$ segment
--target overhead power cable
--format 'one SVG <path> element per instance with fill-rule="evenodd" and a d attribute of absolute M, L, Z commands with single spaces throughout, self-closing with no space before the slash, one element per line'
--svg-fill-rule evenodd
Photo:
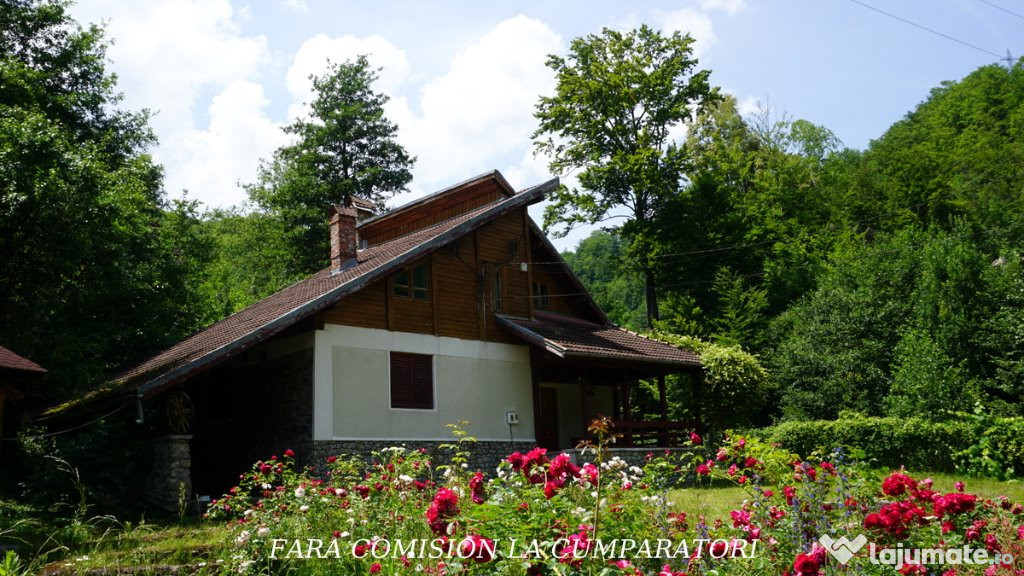
<path fill-rule="evenodd" d="M 1024 15 L 1019 14 L 1015 12 L 1009 10 L 1005 8 L 987 0 L 979 0 L 981 2 L 1006 13 L 1021 19 L 1024 20 Z"/>
<path fill-rule="evenodd" d="M 848 0 L 851 2 L 884 15 L 891 18 L 944 38 L 992 56 L 998 59 L 1002 59 L 1003 55 L 999 54 L 933 29 L 896 15 L 873 6 L 859 0 Z"/>

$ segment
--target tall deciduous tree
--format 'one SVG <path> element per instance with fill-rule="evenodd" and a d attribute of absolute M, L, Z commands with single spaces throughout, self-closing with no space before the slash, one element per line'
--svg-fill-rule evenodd
<path fill-rule="evenodd" d="M 385 117 L 383 108 L 389 97 L 372 89 L 378 76 L 364 55 L 354 60 L 332 65 L 324 75 L 312 77 L 315 97 L 310 106 L 310 118 L 298 120 L 284 129 L 296 137 L 296 141 L 277 150 L 272 160 L 262 165 L 257 183 L 247 186 L 251 198 L 262 207 L 281 218 L 288 228 L 293 260 L 285 274 L 310 273 L 323 267 L 328 257 L 327 207 L 352 194 L 369 199 L 381 206 L 389 196 L 404 189 L 412 178 L 410 170 L 416 160 L 396 141 L 397 126 Z"/>
<path fill-rule="evenodd" d="M 717 91 L 709 85 L 709 70 L 696 70 L 697 62 L 692 53 L 693 38 L 677 33 L 666 36 L 646 26 L 624 33 L 606 28 L 599 34 L 573 40 L 568 57 L 550 56 L 546 64 L 557 73 L 557 86 L 554 96 L 540 98 L 535 114 L 540 124 L 534 134 L 536 150 L 551 155 L 550 169 L 558 174 L 578 170 L 580 189 L 562 189 L 555 193 L 545 215 L 545 226 L 599 222 L 623 210 L 628 219 L 622 230 L 630 241 L 631 256 L 644 278 L 648 323 L 658 318 L 654 260 L 656 245 L 649 240 L 650 222 L 662 202 L 676 193 L 689 155 L 675 137 L 705 104 L 717 98 Z"/>
<path fill-rule="evenodd" d="M 188 301 L 184 259 L 172 215 L 163 213 L 162 171 L 145 152 L 154 141 L 144 112 L 123 111 L 113 76 L 105 70 L 106 43 L 100 26 L 82 27 L 70 17 L 63 0 L 4 0 L 0 5 L 0 342 L 48 367 L 55 389 L 77 389 L 148 350 L 174 340 L 193 327 L 179 303 Z"/>

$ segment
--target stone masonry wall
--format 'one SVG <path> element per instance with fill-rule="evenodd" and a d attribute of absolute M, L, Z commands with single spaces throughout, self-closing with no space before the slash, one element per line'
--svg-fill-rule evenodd
<path fill-rule="evenodd" d="M 307 463 L 320 468 L 328 456 L 347 455 L 356 455 L 368 460 L 373 452 L 396 446 L 403 446 L 411 450 L 423 448 L 427 450 L 435 466 L 447 463 L 451 455 L 450 451 L 440 451 L 440 445 L 454 443 L 450 441 L 368 441 L 353 440 L 351 441 L 315 441 L 312 448 L 313 460 Z M 466 445 L 471 454 L 469 464 L 469 469 L 482 471 L 492 476 L 499 463 L 510 454 L 516 451 L 525 452 L 537 446 L 532 442 L 480 441 Z"/>
<path fill-rule="evenodd" d="M 188 503 L 192 493 L 191 474 L 191 461 L 189 445 L 192 435 L 168 435 L 153 440 L 153 468 L 147 479 L 146 498 L 154 504 L 166 510 L 176 511 L 182 503 L 179 499 L 184 498 L 183 503 Z"/>
<path fill-rule="evenodd" d="M 373 452 L 396 446 L 403 446 L 409 449 L 427 449 L 435 466 L 445 464 L 450 457 L 450 452 L 438 449 L 441 444 L 449 444 L 453 442 L 423 441 L 353 441 L 317 441 L 312 443 L 312 447 L 307 453 L 312 453 L 312 459 L 302 463 L 321 468 L 327 457 L 342 455 L 356 455 L 368 460 Z M 513 452 L 517 451 L 525 453 L 537 446 L 532 442 L 479 441 L 468 445 L 467 449 L 472 453 L 469 463 L 470 469 L 482 471 L 489 475 L 493 475 L 499 463 Z M 608 450 L 608 458 L 619 457 L 630 465 L 644 466 L 647 454 L 662 455 L 666 449 L 662 448 L 614 448 Z M 593 453 L 583 456 L 574 450 L 566 450 L 577 464 L 593 460 Z M 687 452 L 687 448 L 670 448 L 671 453 Z M 551 451 L 548 456 L 553 457 L 558 451 Z"/>

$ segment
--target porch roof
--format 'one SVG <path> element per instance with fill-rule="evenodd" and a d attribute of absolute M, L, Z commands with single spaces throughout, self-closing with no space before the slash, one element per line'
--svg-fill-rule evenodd
<path fill-rule="evenodd" d="M 701 367 L 699 356 L 693 351 L 676 347 L 615 326 L 596 323 L 547 311 L 536 311 L 533 319 L 498 315 L 498 321 L 524 340 L 561 358 L 582 360 L 587 359 L 640 363 L 648 365 L 677 366 L 683 369 L 697 369 Z"/>

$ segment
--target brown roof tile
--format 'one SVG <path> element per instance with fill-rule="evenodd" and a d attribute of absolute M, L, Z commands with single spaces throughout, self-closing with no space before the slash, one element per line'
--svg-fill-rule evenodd
<path fill-rule="evenodd" d="M 0 368 L 19 371 L 43 373 L 47 372 L 44 368 L 32 361 L 18 355 L 4 347 L 0 346 Z"/>
<path fill-rule="evenodd" d="M 556 179 L 521 192 L 511 197 L 473 210 L 446 221 L 360 251 L 356 263 L 333 274 L 331 270 L 323 270 L 272 295 L 190 336 L 116 376 L 114 380 L 118 386 L 136 385 L 140 394 L 150 395 L 206 366 L 224 359 L 331 305 L 347 295 L 386 275 L 391 271 L 461 236 L 506 212 L 538 201 L 558 183 Z"/>
<path fill-rule="evenodd" d="M 530 343 L 544 348 L 562 358 L 575 357 L 584 357 L 697 367 L 701 366 L 699 356 L 694 352 L 651 339 L 615 326 L 596 323 L 550 312 L 536 311 L 534 320 L 504 316 L 499 316 L 499 321 L 514 333 Z"/>

